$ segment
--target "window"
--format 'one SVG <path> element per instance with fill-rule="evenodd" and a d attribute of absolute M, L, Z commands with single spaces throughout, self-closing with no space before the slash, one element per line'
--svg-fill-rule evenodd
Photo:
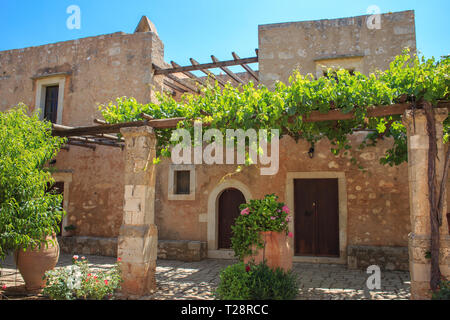
<path fill-rule="evenodd" d="M 45 96 L 44 115 L 44 119 L 45 119 L 53 123 L 56 123 L 57 119 L 58 97 L 59 87 L 58 85 L 54 85 L 52 86 L 47 86 L 45 89 Z"/>
<path fill-rule="evenodd" d="M 190 192 L 190 171 L 186 170 L 177 170 L 175 171 L 174 172 L 174 180 L 175 178 L 174 185 L 174 194 L 179 194 L 177 195 L 184 194 L 189 194 Z"/>
<path fill-rule="evenodd" d="M 64 93 L 66 74 L 62 75 L 58 75 L 36 76 L 31 78 L 36 81 L 36 111 L 39 111 L 40 119 L 47 119 L 53 123 L 62 124 L 62 118 L 64 97 Z"/>
<path fill-rule="evenodd" d="M 168 183 L 168 200 L 195 200 L 195 165 L 179 165 L 171 164 L 169 168 Z"/>

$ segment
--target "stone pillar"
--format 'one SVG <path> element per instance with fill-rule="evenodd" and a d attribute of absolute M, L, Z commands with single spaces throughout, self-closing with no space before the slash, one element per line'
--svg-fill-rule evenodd
<path fill-rule="evenodd" d="M 155 196 L 155 166 L 152 159 L 156 156 L 156 137 L 152 128 L 147 126 L 140 127 L 122 128 L 121 133 L 125 139 L 125 183 L 123 220 L 118 239 L 118 255 L 122 260 L 121 266 L 123 279 L 122 288 L 122 294 L 126 297 L 133 297 L 145 295 L 151 293 L 156 287 L 155 277 L 158 235 L 155 223 L 155 212 L 154 208 Z"/>
<path fill-rule="evenodd" d="M 426 258 L 426 253 L 430 251 L 431 243 L 430 211 L 428 195 L 428 159 L 429 137 L 427 133 L 427 122 L 424 110 L 416 110 L 413 116 L 412 110 L 406 110 L 403 116 L 403 122 L 407 130 L 408 158 L 409 191 L 410 205 L 411 231 L 409 235 L 409 264 L 411 279 L 411 299 L 427 299 L 431 298 L 430 279 L 431 266 L 430 259 Z M 447 211 L 446 193 L 444 193 L 443 223 L 440 229 L 440 252 L 439 263 L 442 276 L 450 277 L 450 257 L 449 253 L 450 247 L 450 240 L 446 215 Z M 436 161 L 436 172 L 439 189 L 442 178 L 445 158 L 444 146 L 442 141 L 443 135 L 443 122 L 446 118 L 448 113 L 447 109 L 442 108 L 440 109 L 435 109 L 436 131 L 438 153 Z"/>

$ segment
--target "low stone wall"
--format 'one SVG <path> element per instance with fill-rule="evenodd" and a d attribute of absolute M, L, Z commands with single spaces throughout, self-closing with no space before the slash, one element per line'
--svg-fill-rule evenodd
<path fill-rule="evenodd" d="M 71 237 L 58 237 L 58 241 L 60 246 L 60 252 L 65 253 L 83 255 L 93 255 L 110 256 L 117 257 L 117 238 L 115 237 L 108 238 L 104 237 L 78 236 L 73 236 Z"/>
<path fill-rule="evenodd" d="M 396 247 L 374 246 L 355 246 L 349 245 L 347 253 L 348 255 L 348 269 L 365 269 L 371 265 L 377 265 L 383 270 L 398 270 L 409 271 L 409 262 L 408 247 Z"/>
<path fill-rule="evenodd" d="M 92 237 L 86 236 L 76 236 L 72 237 L 58 237 L 61 252 L 65 253 L 83 255 L 88 255 L 117 256 L 117 238 Z M 207 256 L 207 251 L 206 242 L 185 240 L 158 240 L 158 259 L 163 259 L 187 261 L 199 261 L 205 259 Z"/>
<path fill-rule="evenodd" d="M 206 242 L 185 240 L 158 240 L 158 259 L 165 259 L 187 261 L 199 261 L 205 259 L 207 256 L 207 247 Z"/>

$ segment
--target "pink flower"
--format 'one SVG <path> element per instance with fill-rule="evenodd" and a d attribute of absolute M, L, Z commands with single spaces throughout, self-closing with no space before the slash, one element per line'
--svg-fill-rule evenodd
<path fill-rule="evenodd" d="M 287 222 L 291 221 L 290 220 L 290 217 L 288 215 L 285 220 Z"/>
<path fill-rule="evenodd" d="M 246 208 L 242 210 L 240 214 L 243 215 L 248 215 L 249 213 L 249 208 Z"/>
<path fill-rule="evenodd" d="M 2 287 L 2 290 L 6 290 L 7 288 L 8 287 L 4 284 Z"/>
<path fill-rule="evenodd" d="M 271 220 L 275 220 L 277 218 L 273 216 L 270 217 Z"/>
<path fill-rule="evenodd" d="M 108 285 L 108 280 L 105 279 L 104 281 L 105 285 Z"/>
<path fill-rule="evenodd" d="M 279 209 L 277 209 L 277 212 L 280 213 L 282 211 Z"/>
<path fill-rule="evenodd" d="M 73 258 L 74 260 L 78 260 L 79 256 L 78 255 L 74 255 Z"/>
<path fill-rule="evenodd" d="M 282 208 L 282 211 L 288 214 L 289 214 L 290 210 L 289 209 L 285 204 Z"/>
<path fill-rule="evenodd" d="M 293 238 L 293 234 L 294 233 L 290 232 L 288 233 L 288 237 Z"/>
<path fill-rule="evenodd" d="M 87 259 L 83 256 L 80 258 L 83 260 Z"/>
<path fill-rule="evenodd" d="M 122 260 L 119 256 L 117 259 L 118 262 L 121 262 Z"/>

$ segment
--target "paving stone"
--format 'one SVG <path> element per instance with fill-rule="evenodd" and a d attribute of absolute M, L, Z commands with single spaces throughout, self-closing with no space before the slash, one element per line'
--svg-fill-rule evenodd
<path fill-rule="evenodd" d="M 299 276 L 299 293 L 296 299 L 301 300 L 326 300 L 371 299 L 410 299 L 410 281 L 409 272 L 397 271 L 382 271 L 381 283 L 382 290 L 369 291 L 365 286 L 368 275 L 359 270 L 348 270 L 345 265 L 336 265 L 301 263 L 294 263 L 293 269 Z M 233 260 L 219 260 L 208 259 L 196 262 L 184 262 L 172 260 L 158 260 L 156 270 L 157 290 L 154 294 L 139 298 L 143 300 L 200 299 L 215 299 L 214 292 L 218 284 L 220 271 L 227 266 L 237 262 Z M 23 280 L 20 274 L 16 269 L 12 257 L 8 257 L 3 263 L 0 275 L 0 285 L 6 284 L 8 287 L 23 286 Z M 85 255 L 93 269 L 110 269 L 113 265 L 116 258 L 91 255 Z M 72 261 L 72 255 L 62 253 L 56 268 L 71 265 Z"/>

